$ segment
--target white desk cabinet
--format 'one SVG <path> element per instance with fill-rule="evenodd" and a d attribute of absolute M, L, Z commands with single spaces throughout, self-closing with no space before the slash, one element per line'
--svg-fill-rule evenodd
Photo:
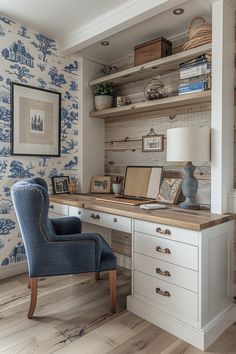
<path fill-rule="evenodd" d="M 111 229 L 132 233 L 132 254 L 131 261 L 132 283 L 132 293 L 127 299 L 127 306 L 128 310 L 193 345 L 204 350 L 220 336 L 235 320 L 235 308 L 233 294 L 233 246 L 234 224 L 233 217 L 225 215 L 219 216 L 197 212 L 196 216 L 201 218 L 201 222 L 194 219 L 194 212 L 189 213 L 182 211 L 178 213 L 164 210 L 157 213 L 144 213 L 140 215 L 140 211 L 132 206 L 124 212 L 123 208 L 104 203 L 101 205 L 93 200 L 84 198 L 84 203 L 80 200 L 78 205 L 66 205 L 55 202 L 60 198 L 53 198 L 50 216 L 54 217 L 63 216 L 77 216 L 83 221 L 83 232 L 98 232 L 110 242 Z M 168 221 L 168 225 L 163 222 L 164 219 Z M 189 227 L 186 225 L 186 219 Z"/>
<path fill-rule="evenodd" d="M 228 222 L 200 231 L 195 231 L 162 225 L 139 220 L 134 220 L 133 244 L 132 295 L 128 297 L 127 306 L 128 310 L 203 350 L 207 348 L 233 321 L 234 312 L 233 295 L 233 269 L 232 265 L 233 257 L 232 239 L 233 235 L 233 221 Z"/>

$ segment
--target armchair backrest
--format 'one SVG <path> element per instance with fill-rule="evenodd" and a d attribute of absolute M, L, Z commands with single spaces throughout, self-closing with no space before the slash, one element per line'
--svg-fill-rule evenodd
<path fill-rule="evenodd" d="M 49 239 L 53 237 L 54 231 L 52 223 L 48 217 L 49 201 L 47 183 L 41 178 L 33 178 L 16 182 L 11 189 L 11 195 L 18 222 L 25 246 L 29 269 L 31 268 L 33 260 L 37 261 L 39 254 L 42 254 L 44 247 L 46 247 Z"/>

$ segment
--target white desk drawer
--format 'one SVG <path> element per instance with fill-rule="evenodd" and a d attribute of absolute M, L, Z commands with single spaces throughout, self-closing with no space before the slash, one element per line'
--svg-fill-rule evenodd
<path fill-rule="evenodd" d="M 141 254 L 155 258 L 187 268 L 197 271 L 198 269 L 198 247 L 190 245 L 183 243 L 161 238 L 135 232 L 134 251 Z"/>
<path fill-rule="evenodd" d="M 86 217 L 85 209 L 77 207 L 71 206 L 69 206 L 69 216 L 75 216 L 80 218 L 82 222 L 83 221 L 87 221 L 85 220 L 87 216 Z"/>
<path fill-rule="evenodd" d="M 55 217 L 51 215 L 58 214 L 61 216 L 68 216 L 69 214 L 69 206 L 67 205 L 56 203 L 51 203 L 53 202 L 49 203 L 49 208 L 50 216 L 53 217 Z"/>
<path fill-rule="evenodd" d="M 161 237 L 190 244 L 198 246 L 198 232 L 196 231 L 169 226 L 161 224 L 154 223 L 140 220 L 135 220 L 135 227 L 134 225 L 135 231 L 148 234 L 155 236 Z"/>
<path fill-rule="evenodd" d="M 69 210 L 69 215 L 75 215 L 79 217 L 80 217 L 83 222 L 89 223 L 117 230 L 129 233 L 131 233 L 131 218 L 128 218 L 111 214 L 104 213 L 82 208 L 70 207 Z"/>
<path fill-rule="evenodd" d="M 198 272 L 185 268 L 166 262 L 137 253 L 134 253 L 134 269 L 152 276 L 159 279 L 176 285 L 195 292 L 198 292 Z"/>
<path fill-rule="evenodd" d="M 160 307 L 164 307 L 164 310 L 175 315 L 181 315 L 191 321 L 198 321 L 198 294 L 161 280 L 157 279 L 153 277 L 137 271 L 134 271 L 134 287 L 135 297 L 139 297 L 145 301 L 151 303 Z"/>

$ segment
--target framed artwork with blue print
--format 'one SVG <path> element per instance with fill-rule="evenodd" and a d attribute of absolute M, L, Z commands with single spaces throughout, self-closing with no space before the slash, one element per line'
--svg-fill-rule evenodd
<path fill-rule="evenodd" d="M 11 110 L 12 114 L 11 127 L 11 155 L 36 156 L 52 156 L 56 157 L 60 156 L 60 147 L 61 119 L 60 115 L 61 109 L 61 93 L 56 92 L 12 82 L 11 85 Z"/>

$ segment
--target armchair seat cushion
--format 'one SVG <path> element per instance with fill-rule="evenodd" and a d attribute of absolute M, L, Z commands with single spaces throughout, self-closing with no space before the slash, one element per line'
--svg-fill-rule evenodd
<path fill-rule="evenodd" d="M 82 224 L 79 218 L 77 217 L 62 217 L 60 218 L 52 218 L 50 219 L 53 226 L 55 230 L 55 233 L 58 235 L 77 234 L 82 232 L 81 231 Z"/>

